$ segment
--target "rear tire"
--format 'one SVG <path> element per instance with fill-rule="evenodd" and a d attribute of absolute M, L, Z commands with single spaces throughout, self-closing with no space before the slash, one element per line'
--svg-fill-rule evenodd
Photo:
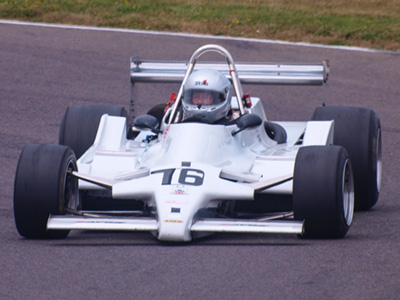
<path fill-rule="evenodd" d="M 152 116 L 156 117 L 159 123 L 159 127 L 157 128 L 160 128 L 162 124 L 162 120 L 164 115 L 164 111 L 166 106 L 165 104 L 158 104 L 151 108 L 147 113 L 148 115 L 152 115 Z"/>
<path fill-rule="evenodd" d="M 314 120 L 335 120 L 334 131 L 334 144 L 342 146 L 346 149 L 350 156 L 352 163 L 354 173 L 355 191 L 355 206 L 356 210 L 367 210 L 374 206 L 378 200 L 381 187 L 382 168 L 381 139 L 381 129 L 380 120 L 376 113 L 369 109 L 354 107 L 320 107 L 316 109 L 312 118 Z"/>
<path fill-rule="evenodd" d="M 352 169 L 349 156 L 344 148 L 340 146 L 312 146 L 308 147 L 300 148 L 296 158 L 293 183 L 293 204 L 294 218 L 297 220 L 304 220 L 304 225 L 305 231 L 303 236 L 309 238 L 340 238 L 344 237 L 351 225 L 353 217 L 354 207 L 354 189 Z"/>
<path fill-rule="evenodd" d="M 68 107 L 63 117 L 59 133 L 59 144 L 71 147 L 77 158 L 80 158 L 94 142 L 102 115 L 107 114 L 111 116 L 119 116 L 127 118 L 128 114 L 125 108 L 117 106 L 95 105 L 79 105 Z"/>
<path fill-rule="evenodd" d="M 47 222 L 50 215 L 65 215 L 67 207 L 73 210 L 77 208 L 79 200 L 78 184 L 78 180 L 74 177 L 68 174 L 68 170 L 77 171 L 76 158 L 72 150 L 67 146 L 45 144 L 43 145 L 33 144 L 25 147 L 20 156 L 17 168 L 14 186 L 14 214 L 16 226 L 20 235 L 29 238 L 64 238 L 68 235 L 69 231 L 65 230 L 47 230 Z"/>

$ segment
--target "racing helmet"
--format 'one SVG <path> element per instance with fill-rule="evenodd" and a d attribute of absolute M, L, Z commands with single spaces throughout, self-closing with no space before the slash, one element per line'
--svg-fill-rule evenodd
<path fill-rule="evenodd" d="M 207 122 L 212 123 L 226 116 L 231 108 L 232 86 L 229 80 L 221 73 L 215 70 L 209 69 L 204 69 L 202 70 L 198 70 L 191 73 L 184 85 L 183 104 L 183 109 L 185 118 L 189 118 L 194 117 Z"/>

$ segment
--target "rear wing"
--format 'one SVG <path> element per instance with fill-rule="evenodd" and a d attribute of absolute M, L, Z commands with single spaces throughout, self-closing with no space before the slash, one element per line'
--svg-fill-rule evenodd
<path fill-rule="evenodd" d="M 303 64 L 269 63 L 236 63 L 235 65 L 240 80 L 242 84 L 279 85 L 322 85 L 327 82 L 329 71 L 329 61 L 325 60 L 319 64 Z M 130 73 L 132 85 L 137 82 L 148 83 L 152 82 L 161 83 L 178 83 L 182 82 L 189 64 L 186 62 L 160 61 L 140 60 L 137 57 L 131 58 Z M 197 62 L 195 69 L 214 69 L 219 71 L 225 75 L 230 80 L 229 66 L 225 63 L 207 63 Z"/>
<path fill-rule="evenodd" d="M 214 69 L 219 71 L 232 81 L 239 79 L 241 84 L 270 85 L 297 85 L 320 86 L 327 82 L 330 69 L 328 60 L 325 60 L 318 64 L 269 63 L 235 63 L 237 78 L 232 78 L 229 65 L 225 62 L 195 62 L 195 69 Z M 131 121 L 134 117 L 134 107 L 135 91 L 134 87 L 136 83 L 181 83 L 185 78 L 189 66 L 189 62 L 167 61 L 141 60 L 137 57 L 132 57 L 130 63 L 131 94 L 130 97 L 130 113 Z"/>

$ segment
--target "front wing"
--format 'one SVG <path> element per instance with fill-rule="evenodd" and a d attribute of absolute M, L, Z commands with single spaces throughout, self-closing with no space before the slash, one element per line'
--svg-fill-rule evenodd
<path fill-rule="evenodd" d="M 215 232 L 260 233 L 298 234 L 303 234 L 303 221 L 287 220 L 281 220 L 253 221 L 238 219 L 200 219 L 190 226 L 190 231 L 195 232 Z M 133 231 L 157 231 L 159 227 L 156 219 L 148 218 L 121 218 L 101 217 L 97 218 L 89 217 L 63 216 L 50 216 L 48 221 L 47 228 L 51 230 L 110 230 Z"/>

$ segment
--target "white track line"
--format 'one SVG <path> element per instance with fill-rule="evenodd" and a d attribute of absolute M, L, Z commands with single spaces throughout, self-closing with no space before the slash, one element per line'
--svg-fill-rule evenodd
<path fill-rule="evenodd" d="M 200 34 L 178 33 L 164 32 L 141 30 L 102 27 L 95 27 L 72 25 L 42 23 L 26 22 L 7 20 L 0 20 L 0 24 L 30 26 L 53 28 L 66 29 L 113 32 L 142 34 L 145 35 L 159 35 L 166 36 L 183 37 L 203 39 L 230 40 L 269 44 L 286 45 L 330 49 L 362 52 L 375 53 L 383 53 L 400 55 L 400 52 L 393 51 L 379 50 L 358 47 L 325 45 L 321 44 L 315 44 L 299 42 L 291 42 L 276 40 L 246 38 L 223 36 L 217 36 Z"/>

